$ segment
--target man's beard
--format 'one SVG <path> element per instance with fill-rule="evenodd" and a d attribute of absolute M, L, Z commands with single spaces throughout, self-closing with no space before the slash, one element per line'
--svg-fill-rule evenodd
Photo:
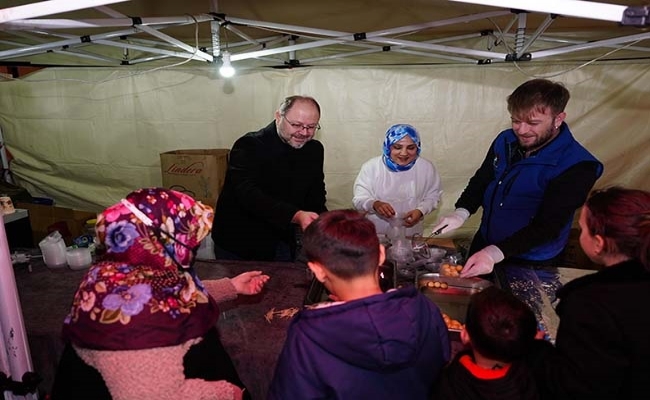
<path fill-rule="evenodd" d="M 556 135 L 555 129 L 552 125 L 549 129 L 544 132 L 544 135 L 540 136 L 536 141 L 529 145 L 524 145 L 519 138 L 519 144 L 521 148 L 527 151 L 533 151 L 538 149 L 542 147 L 552 140 Z"/>
<path fill-rule="evenodd" d="M 286 135 L 286 134 L 283 130 L 282 131 L 280 127 L 276 122 L 276 129 L 278 133 L 278 135 L 282 141 L 290 146 L 295 149 L 301 149 L 311 138 L 299 144 L 294 143 L 290 140 L 293 138 L 293 135 Z"/>

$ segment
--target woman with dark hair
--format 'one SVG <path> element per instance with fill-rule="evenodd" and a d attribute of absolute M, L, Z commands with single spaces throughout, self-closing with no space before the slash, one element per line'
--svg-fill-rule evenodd
<path fill-rule="evenodd" d="M 605 267 L 596 273 L 579 278 L 567 284 L 556 293 L 560 300 L 556 310 L 560 319 L 555 348 L 542 341 L 537 341 L 539 362 L 535 364 L 547 397 L 554 399 L 618 399 L 647 398 L 647 383 L 650 376 L 650 314 L 646 309 L 650 302 L 650 192 L 616 187 L 594 191 L 587 200 L 581 211 L 579 223 L 581 228 L 580 244 L 589 259 Z"/>

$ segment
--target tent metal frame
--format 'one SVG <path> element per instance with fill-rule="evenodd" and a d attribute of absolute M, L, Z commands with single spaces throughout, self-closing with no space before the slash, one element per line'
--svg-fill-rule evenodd
<path fill-rule="evenodd" d="M 398 53 L 421 58 L 423 63 L 445 63 L 484 64 L 515 61 L 536 61 L 597 48 L 622 49 L 645 57 L 650 48 L 633 45 L 650 38 L 650 32 L 612 37 L 588 42 L 554 35 L 552 39 L 543 36 L 559 15 L 551 14 L 528 35 L 528 11 L 506 9 L 480 13 L 369 32 L 347 32 L 240 18 L 217 13 L 217 0 L 212 0 L 210 10 L 206 14 L 163 17 L 128 17 L 104 5 L 126 0 L 83 0 L 88 4 L 95 4 L 94 8 L 110 17 L 97 19 L 2 18 L 14 10 L 0 10 L 0 30 L 18 39 L 0 41 L 6 50 L 0 50 L 0 62 L 26 58 L 49 52 L 55 52 L 94 61 L 103 65 L 132 65 L 175 58 L 219 64 L 225 48 L 231 53 L 230 61 L 236 66 L 247 60 L 255 60 L 257 66 L 289 66 L 312 65 L 338 59 L 351 58 L 376 53 Z M 476 39 L 491 33 L 478 32 L 420 41 L 404 39 L 406 35 L 424 31 L 433 32 L 438 28 L 499 17 L 514 15 L 501 31 L 501 40 L 514 39 L 514 45 L 505 52 L 476 49 Z M 163 32 L 166 28 L 193 25 L 210 24 L 210 38 L 202 43 L 197 39 L 188 43 Z M 30 13 L 39 16 L 62 11 L 62 7 L 77 7 L 84 2 L 50 0 L 30 5 Z M 97 46 L 114 47 L 122 49 L 122 58 L 94 52 Z M 326 48 L 333 53 L 323 56 L 306 53 L 305 59 L 299 60 L 297 54 L 306 50 Z M 68 29 L 87 30 L 89 34 L 80 36 L 59 32 Z M 239 42 L 228 42 L 224 29 L 238 38 Z M 243 30 L 262 32 L 267 36 L 255 38 Z M 114 29 L 114 31 L 95 33 L 97 29 Z M 59 8 L 45 3 L 60 3 Z M 132 57 L 131 52 L 138 52 L 137 57 Z M 144 39 L 141 34 L 147 34 L 150 38 Z M 509 32 L 516 25 L 514 35 Z"/>

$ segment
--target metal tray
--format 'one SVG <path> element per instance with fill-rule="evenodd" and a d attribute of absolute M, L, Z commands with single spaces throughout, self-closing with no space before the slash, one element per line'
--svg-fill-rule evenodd
<path fill-rule="evenodd" d="M 471 295 L 480 291 L 483 289 L 492 285 L 490 281 L 479 278 L 463 278 L 443 276 L 438 273 L 422 273 L 417 278 L 417 286 L 419 290 L 439 307 L 441 311 L 450 317 L 464 323 L 469 302 Z M 447 288 L 437 288 L 428 286 L 427 282 L 443 282 L 447 284 Z M 449 331 L 456 331 L 451 329 Z"/>

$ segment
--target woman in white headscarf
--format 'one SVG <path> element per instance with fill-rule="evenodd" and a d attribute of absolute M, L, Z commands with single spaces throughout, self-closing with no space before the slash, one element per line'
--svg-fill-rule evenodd
<path fill-rule="evenodd" d="M 353 205 L 358 210 L 367 213 L 367 217 L 374 223 L 379 234 L 385 234 L 391 225 L 391 221 L 404 224 L 406 237 L 423 231 L 422 218 L 436 208 L 442 192 L 440 186 L 440 177 L 432 163 L 426 159 L 420 157 L 421 145 L 419 133 L 413 126 L 406 124 L 395 124 L 387 130 L 383 146 L 383 155 L 372 158 L 363 164 L 354 184 L 353 193 Z"/>

